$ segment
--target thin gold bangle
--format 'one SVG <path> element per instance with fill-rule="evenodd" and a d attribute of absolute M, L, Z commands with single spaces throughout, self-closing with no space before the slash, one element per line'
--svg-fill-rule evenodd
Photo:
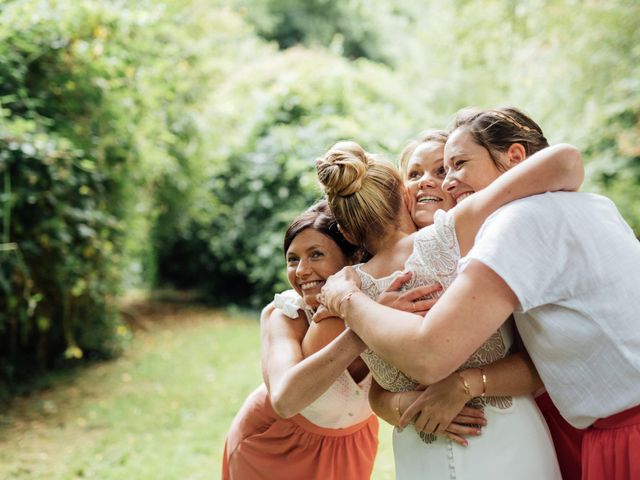
<path fill-rule="evenodd" d="M 487 387 L 487 380 L 485 372 L 483 368 L 480 368 L 480 371 L 482 379 L 482 383 L 483 389 L 480 397 L 484 399 L 486 395 Z"/>
<path fill-rule="evenodd" d="M 398 415 L 398 422 L 399 422 L 402 416 L 400 408 L 400 400 L 401 395 L 400 393 L 396 393 L 397 399 L 397 401 L 395 409 Z"/>
<path fill-rule="evenodd" d="M 462 383 L 463 388 L 466 394 L 471 398 L 472 398 L 472 396 L 469 384 L 468 383 L 464 377 L 462 376 L 460 372 L 458 372 L 458 376 Z"/>

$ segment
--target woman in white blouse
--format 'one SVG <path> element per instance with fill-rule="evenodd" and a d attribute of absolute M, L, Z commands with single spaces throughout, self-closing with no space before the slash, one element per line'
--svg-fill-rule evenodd
<path fill-rule="evenodd" d="M 576 150 L 568 146 L 558 146 L 545 150 L 495 184 L 478 200 L 436 217 L 435 225 L 413 234 L 411 219 L 404 209 L 402 188 L 398 173 L 382 161 L 369 155 L 354 143 L 344 142 L 333 147 L 317 164 L 319 178 L 323 184 L 333 210 L 347 238 L 374 253 L 373 259 L 357 270 L 357 280 L 369 297 L 375 298 L 405 267 L 414 270 L 414 280 L 419 283 L 436 281 L 446 287 L 452 282 L 461 250 L 468 248 L 480 224 L 494 210 L 509 200 L 549 189 L 576 188 L 582 179 L 582 168 Z M 495 408 L 490 408 L 493 401 L 486 397 L 504 394 L 495 378 L 490 391 L 481 367 L 507 354 L 511 341 L 510 328 L 495 332 L 493 343 L 483 345 L 469 360 L 475 369 L 473 376 L 450 375 L 451 382 L 455 382 L 468 400 L 478 397 L 485 406 L 489 426 L 481 436 L 470 440 L 468 450 L 449 441 L 429 437 L 430 432 L 443 433 L 449 424 L 438 419 L 418 417 L 420 434 L 397 436 L 394 446 L 398 478 L 438 478 L 458 475 L 479 478 L 504 478 L 508 475 L 520 478 L 560 478 L 552 445 L 540 414 L 530 398 L 516 398 L 508 405 L 497 400 Z M 371 349 L 363 354 L 378 383 L 390 390 L 406 390 L 417 385 L 404 367 L 412 358 L 404 358 L 404 364 L 386 362 L 387 351 L 367 342 Z M 367 321 L 359 321 L 359 332 L 364 334 L 363 339 L 376 337 L 379 318 L 370 315 Z M 405 346 L 413 349 L 410 339 L 405 345 L 394 342 L 397 325 L 384 330 L 385 341 L 377 344 L 392 345 L 397 357 Z M 343 296 L 332 295 L 327 299 L 333 313 L 341 313 L 339 304 L 351 305 L 350 295 L 361 291 L 352 288 Z M 516 163 L 524 158 L 518 149 L 508 160 Z M 465 338 L 448 338 L 451 350 Z M 566 175 L 556 175 L 558 168 L 565 168 Z"/>

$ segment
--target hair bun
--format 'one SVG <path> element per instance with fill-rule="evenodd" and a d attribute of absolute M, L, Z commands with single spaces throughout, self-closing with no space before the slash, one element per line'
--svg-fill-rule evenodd
<path fill-rule="evenodd" d="M 372 161 L 367 153 L 361 146 L 354 142 L 350 141 L 342 141 L 337 143 L 321 158 L 316 161 L 316 167 L 319 180 L 322 185 L 324 190 L 327 195 L 335 195 L 345 197 L 356 193 L 361 189 L 363 180 Z"/>

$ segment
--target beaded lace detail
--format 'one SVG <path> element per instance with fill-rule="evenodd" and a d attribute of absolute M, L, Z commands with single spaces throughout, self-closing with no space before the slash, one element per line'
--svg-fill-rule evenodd
<path fill-rule="evenodd" d="M 434 224 L 422 229 L 414 234 L 414 249 L 405 263 L 405 270 L 415 272 L 410 281 L 404 286 L 403 290 L 435 283 L 439 283 L 445 291 L 457 276 L 457 266 L 460 254 L 452 215 L 440 210 L 434 215 Z M 418 386 L 418 382 L 406 375 L 394 366 L 388 363 L 369 348 L 361 354 L 377 383 L 387 391 L 398 392 L 414 390 Z M 507 322 L 496 332 L 465 362 L 461 369 L 478 367 L 492 363 L 508 355 L 512 337 L 512 322 Z M 388 276 L 376 279 L 362 269 L 363 263 L 354 267 L 361 280 L 361 290 L 373 299 L 377 298 L 401 272 L 395 272 Z M 487 404 L 503 409 L 511 406 L 513 400 L 509 397 L 487 397 L 483 399 L 473 399 L 469 404 L 476 407 Z M 436 436 L 422 432 L 421 437 L 427 444 L 433 442 Z M 433 294 L 434 298 L 440 297 L 441 291 Z"/>

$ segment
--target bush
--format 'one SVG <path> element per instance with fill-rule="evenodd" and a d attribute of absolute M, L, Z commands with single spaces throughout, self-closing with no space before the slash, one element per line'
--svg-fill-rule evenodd
<path fill-rule="evenodd" d="M 303 49 L 293 49 L 283 53 L 273 52 L 243 67 L 216 90 L 207 103 L 211 106 L 205 117 L 216 128 L 211 131 L 210 172 L 205 184 L 211 193 L 212 202 L 195 215 L 179 234 L 161 239 L 159 269 L 164 278 L 182 286 L 202 286 L 214 301 L 252 301 L 253 306 L 267 301 L 275 291 L 287 288 L 281 244 L 285 228 L 292 218 L 322 196 L 315 178 L 314 160 L 340 139 L 351 138 L 361 142 L 367 149 L 377 152 L 398 152 L 400 143 L 414 132 L 409 123 L 411 102 L 389 70 L 366 61 L 352 63 L 331 54 Z"/>
<path fill-rule="evenodd" d="M 619 111 L 612 113 L 606 121 L 604 128 L 600 129 L 594 137 L 586 153 L 592 160 L 588 166 L 589 170 L 590 187 L 608 196 L 615 202 L 622 214 L 640 239 L 640 102 L 636 101 L 622 105 Z"/>
<path fill-rule="evenodd" d="M 150 192 L 156 178 L 169 171 L 183 153 L 193 129 L 187 113 L 192 98 L 186 94 L 183 72 L 188 71 L 189 49 L 181 49 L 181 41 L 188 43 L 188 37 L 172 35 L 173 18 L 165 16 L 164 6 L 151 2 L 68 1 L 47 2 L 5 2 L 0 20 L 0 115 L 0 173 L 3 178 L 2 238 L 0 284 L 3 294 L 0 300 L 0 356 L 2 381 L 10 383 L 31 371 L 68 359 L 112 355 L 128 332 L 118 321 L 114 298 L 122 292 L 122 280 L 134 260 L 153 257 L 151 246 L 145 241 L 154 215 Z M 172 49 L 162 45 L 165 37 L 175 40 Z M 193 76 L 206 74 L 200 69 Z"/>

